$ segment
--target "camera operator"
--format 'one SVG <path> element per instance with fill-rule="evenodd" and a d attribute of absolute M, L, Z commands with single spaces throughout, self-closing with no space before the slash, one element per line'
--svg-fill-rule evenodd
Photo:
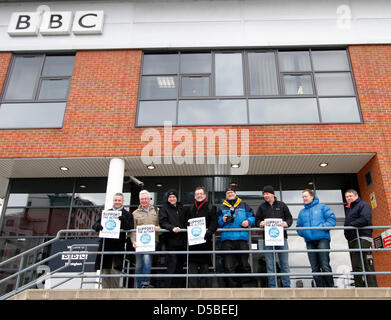
<path fill-rule="evenodd" d="M 226 191 L 226 198 L 218 210 L 218 224 L 219 228 L 248 228 L 256 223 L 252 208 L 238 197 L 234 189 L 228 188 Z M 221 233 L 221 250 L 249 250 L 248 242 L 249 238 L 249 231 L 225 231 Z M 242 254 L 223 254 L 224 270 L 227 273 L 251 273 L 251 268 L 248 260 L 250 255 L 247 253 Z M 251 286 L 248 277 L 225 277 L 228 287 L 240 287 Z"/>

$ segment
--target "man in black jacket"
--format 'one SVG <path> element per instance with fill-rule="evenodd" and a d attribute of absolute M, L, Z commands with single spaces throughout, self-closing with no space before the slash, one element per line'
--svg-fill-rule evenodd
<path fill-rule="evenodd" d="M 217 229 L 217 219 L 216 206 L 209 204 L 207 200 L 206 191 L 205 187 L 196 187 L 194 195 L 195 198 L 194 205 L 186 209 L 186 223 L 189 219 L 196 218 L 205 217 L 207 230 L 204 238 L 206 241 L 205 243 L 189 246 L 189 251 L 209 251 L 213 249 L 213 242 L 212 244 L 213 235 Z M 203 274 L 208 274 L 210 264 L 212 263 L 211 258 L 212 254 L 208 253 L 209 254 L 189 254 L 189 273 L 194 274 L 198 273 Z M 209 278 L 201 278 L 189 277 L 189 287 L 194 288 L 204 288 L 210 286 Z"/>
<path fill-rule="evenodd" d="M 266 201 L 257 208 L 255 226 L 257 227 L 264 228 L 266 223 L 265 220 L 269 218 L 276 219 L 282 219 L 282 226 L 284 229 L 284 246 L 266 246 L 263 239 L 259 241 L 259 247 L 268 250 L 288 250 L 287 236 L 287 232 L 285 228 L 287 228 L 291 226 L 293 222 L 292 216 L 289 209 L 285 203 L 277 200 L 274 194 L 274 190 L 272 186 L 265 186 L 263 189 L 263 195 Z M 289 273 L 290 271 L 288 257 L 288 252 L 279 252 L 278 254 L 280 265 L 281 273 Z M 267 273 L 276 273 L 276 264 L 274 254 L 265 252 L 264 255 L 265 256 Z M 268 287 L 276 287 L 277 285 L 275 276 L 268 276 Z M 289 276 L 282 276 L 281 279 L 283 287 L 290 287 L 290 280 Z"/>
<path fill-rule="evenodd" d="M 368 203 L 360 199 L 356 190 L 350 189 L 345 192 L 345 197 L 348 204 L 347 204 L 345 212 L 345 221 L 344 226 L 352 226 L 357 228 L 369 226 L 372 226 L 372 215 L 371 208 Z M 344 235 L 348 242 L 349 249 L 355 249 L 359 248 L 359 240 L 360 242 L 360 247 L 366 249 L 371 248 L 372 244 L 372 229 L 359 229 L 357 238 L 357 230 L 344 230 Z M 350 256 L 352 265 L 353 272 L 363 272 L 360 252 L 350 252 Z M 371 253 L 370 251 L 362 251 L 362 254 L 365 271 L 371 271 L 370 259 Z M 365 283 L 363 275 L 354 275 L 355 283 L 355 287 L 365 287 Z M 369 287 L 376 287 L 377 285 L 376 276 L 372 275 L 366 275 L 367 283 Z"/>
<path fill-rule="evenodd" d="M 95 269 L 99 270 L 102 265 L 101 274 L 119 274 L 123 267 L 123 262 L 124 254 L 116 254 L 114 255 L 110 254 L 104 255 L 102 264 L 101 262 L 101 254 L 98 254 L 95 263 Z M 125 230 L 129 230 L 134 228 L 134 224 L 133 215 L 123 208 L 124 201 L 124 197 L 122 193 L 116 193 L 113 198 L 113 208 L 109 210 L 122 211 L 122 215 L 119 217 L 120 223 L 120 229 Z M 125 251 L 126 236 L 126 232 L 121 232 L 119 239 L 101 238 L 99 244 L 98 252 L 102 251 L 103 244 L 104 242 L 104 252 L 113 251 Z M 118 288 L 120 277 L 102 277 L 102 288 Z M 101 218 L 91 227 L 97 232 L 103 230 L 103 226 L 101 224 Z"/>
<path fill-rule="evenodd" d="M 166 251 L 186 251 L 186 233 L 181 231 L 181 229 L 186 229 L 186 219 L 183 206 L 178 200 L 178 192 L 173 189 L 167 190 L 167 201 L 160 210 L 159 215 L 159 225 L 164 229 L 168 230 L 170 233 L 164 233 L 164 237 L 166 244 Z M 183 273 L 183 270 L 186 254 L 167 254 L 167 274 L 179 274 Z M 183 287 L 184 278 L 170 278 L 166 277 L 164 283 L 167 288 L 173 287 L 178 288 Z"/>

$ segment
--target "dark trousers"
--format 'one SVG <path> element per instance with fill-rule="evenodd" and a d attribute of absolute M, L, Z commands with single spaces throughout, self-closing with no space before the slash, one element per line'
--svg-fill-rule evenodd
<path fill-rule="evenodd" d="M 308 256 L 311 266 L 312 272 L 316 273 L 323 272 L 332 272 L 330 264 L 329 252 L 323 251 L 325 252 L 308 252 Z M 334 287 L 333 275 L 320 276 L 314 276 L 315 284 L 316 282 L 316 287 Z M 317 240 L 306 242 L 307 249 L 330 249 L 330 240 L 326 239 Z"/>
<path fill-rule="evenodd" d="M 369 271 L 369 272 L 373 271 L 371 267 L 370 261 L 371 251 L 362 251 L 362 255 L 363 261 L 361 260 L 361 255 L 359 251 L 355 252 L 350 252 L 350 256 L 353 272 L 363 272 L 362 263 L 363 262 L 365 271 Z M 365 287 L 364 275 L 354 275 L 355 287 Z M 368 287 L 377 287 L 376 275 L 365 275 L 367 282 Z M 371 248 L 372 243 L 369 241 L 364 239 L 360 239 L 360 244 L 361 248 L 366 249 Z M 359 248 L 359 243 L 356 239 L 348 242 L 349 249 L 355 249 Z"/>
<path fill-rule="evenodd" d="M 248 261 L 249 257 L 248 253 L 241 254 L 238 253 L 234 254 L 223 254 L 224 268 L 224 273 L 251 273 L 251 269 L 250 265 Z M 221 249 L 224 250 L 248 250 L 248 245 L 247 241 L 243 240 L 227 240 L 222 242 Z M 250 277 L 224 277 L 225 281 L 228 287 L 244 287 L 250 284 Z"/>
<path fill-rule="evenodd" d="M 209 263 L 202 262 L 198 261 L 190 261 L 188 266 L 189 270 L 189 274 L 207 274 L 209 271 Z M 210 278 L 200 277 L 189 277 L 189 288 L 205 288 L 210 287 Z"/>
<path fill-rule="evenodd" d="M 167 257 L 167 274 L 184 274 L 183 268 L 186 257 L 186 255 L 184 254 L 168 254 Z M 185 279 L 186 278 L 176 277 L 166 277 L 164 283 L 165 283 L 165 287 L 170 288 L 179 288 L 184 287 Z M 183 247 L 182 247 L 168 247 L 167 250 L 170 251 L 183 251 L 187 249 Z"/>

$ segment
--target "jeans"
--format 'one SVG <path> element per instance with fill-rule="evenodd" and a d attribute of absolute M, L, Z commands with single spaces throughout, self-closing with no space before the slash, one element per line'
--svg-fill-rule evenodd
<path fill-rule="evenodd" d="M 363 272 L 361 256 L 360 251 L 356 252 L 350 252 L 350 256 L 353 270 L 353 272 Z M 369 271 L 369 272 L 373 271 L 370 262 L 371 251 L 362 251 L 363 260 L 365 271 Z M 367 282 L 367 287 L 377 287 L 377 281 L 375 275 L 365 275 Z M 363 275 L 354 275 L 355 287 L 365 287 L 365 281 Z M 360 247 L 365 249 L 371 248 L 372 244 L 370 241 L 364 239 L 360 239 Z M 357 239 L 348 242 L 349 249 L 358 249 L 359 245 Z"/>
<path fill-rule="evenodd" d="M 138 274 L 150 274 L 151 272 L 152 259 L 152 255 L 150 254 L 136 254 L 136 266 L 135 273 Z M 145 285 L 146 286 L 148 286 L 150 281 L 150 277 L 137 277 L 136 280 L 137 288 L 141 288 Z"/>
<path fill-rule="evenodd" d="M 284 239 L 284 246 L 268 246 L 264 245 L 264 240 L 259 240 L 259 248 L 264 248 L 262 249 L 270 251 L 274 249 L 277 252 L 273 253 L 264 252 L 264 257 L 265 257 L 267 273 L 276 273 L 276 267 L 275 254 L 277 254 L 279 259 L 280 269 L 282 273 L 290 273 L 288 257 L 288 252 L 278 252 L 279 250 L 288 250 L 287 239 Z M 268 276 L 268 287 L 277 287 L 276 280 L 277 276 L 273 275 L 274 276 Z M 281 276 L 281 279 L 283 287 L 290 287 L 290 280 L 289 276 Z"/>
<path fill-rule="evenodd" d="M 324 272 L 332 272 L 330 264 L 329 252 L 307 252 L 310 263 L 311 267 L 313 273 Z M 316 287 L 334 287 L 333 275 L 320 276 L 314 276 L 315 284 L 316 282 Z M 317 240 L 306 242 L 307 249 L 330 249 L 330 240 L 326 239 Z"/>

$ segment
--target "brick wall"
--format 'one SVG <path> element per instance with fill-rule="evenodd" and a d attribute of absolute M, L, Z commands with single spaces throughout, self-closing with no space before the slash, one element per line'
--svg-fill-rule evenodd
<path fill-rule="evenodd" d="M 134 128 L 142 51 L 138 50 L 77 51 L 74 70 L 64 122 L 63 129 L 0 130 L 0 158 L 59 157 L 139 156 L 144 145 L 141 141 L 141 135 L 146 128 Z M 223 126 L 218 129 L 245 128 L 250 129 L 250 154 L 292 154 L 315 153 L 348 153 L 375 152 L 376 156 L 358 173 L 362 198 L 369 203 L 369 194 L 375 191 L 378 207 L 374 211 L 374 224 L 391 224 L 390 214 L 391 202 L 391 153 L 390 149 L 391 133 L 391 45 L 359 45 L 349 47 L 349 51 L 361 107 L 364 123 L 360 124 L 290 125 L 245 126 Z M 3 85 L 11 57 L 11 53 L 0 53 L 0 89 Z M 378 268 L 391 265 L 391 259 L 377 254 L 374 258 Z M 363 176 L 371 169 L 375 184 L 367 188 Z M 379 285 L 390 284 L 390 277 L 379 277 Z M 187 127 L 194 134 L 196 129 L 212 127 Z M 156 128 L 163 135 L 164 129 Z"/>

